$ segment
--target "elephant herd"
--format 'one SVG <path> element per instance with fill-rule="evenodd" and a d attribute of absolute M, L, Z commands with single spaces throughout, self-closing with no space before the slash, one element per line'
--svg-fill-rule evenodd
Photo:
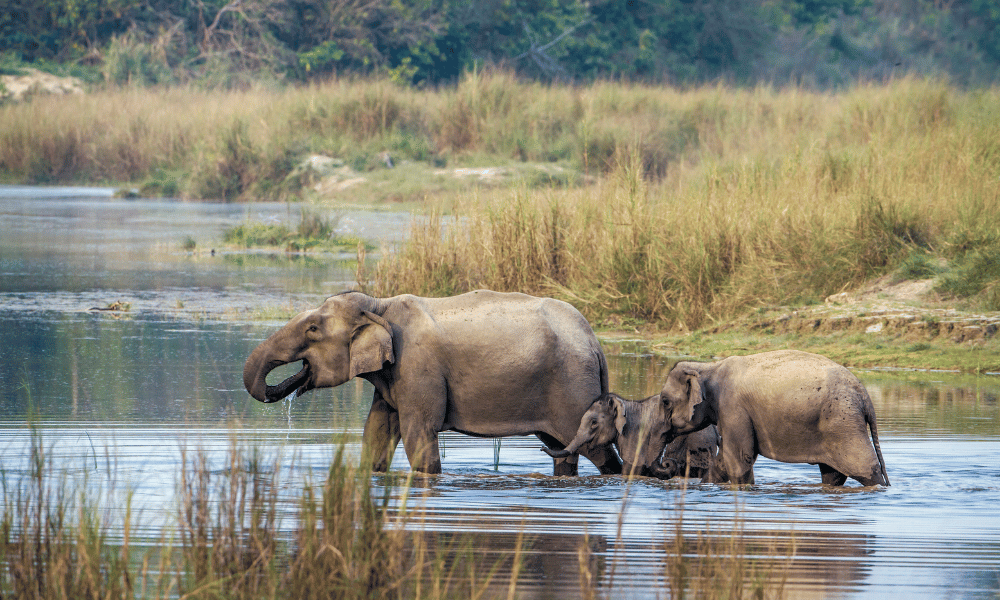
<path fill-rule="evenodd" d="M 609 391 L 608 363 L 587 319 L 569 304 L 555 299 L 480 290 L 452 297 L 428 298 L 407 295 L 379 299 L 354 291 L 329 297 L 320 307 L 300 313 L 251 352 L 243 369 L 246 390 L 258 401 L 271 402 L 316 388 L 333 387 L 359 376 L 375 388 L 363 435 L 363 455 L 376 471 L 387 471 L 400 440 L 412 469 L 428 473 L 441 473 L 438 432 L 455 431 L 475 436 L 492 437 L 535 434 L 544 444 L 543 450 L 553 457 L 555 475 L 576 475 L 579 455 L 587 457 L 601 473 L 668 478 L 676 476 L 699 477 L 706 483 L 754 484 L 753 466 L 759 454 L 782 462 L 818 464 L 824 484 L 842 486 L 849 476 L 866 486 L 889 484 L 879 444 L 873 404 L 861 382 L 845 368 L 824 357 L 790 349 L 728 358 L 713 362 L 680 361 L 669 371 L 660 393 L 641 400 L 628 400 Z M 279 366 L 302 361 L 301 371 L 274 386 L 267 383 L 267 375 Z"/>

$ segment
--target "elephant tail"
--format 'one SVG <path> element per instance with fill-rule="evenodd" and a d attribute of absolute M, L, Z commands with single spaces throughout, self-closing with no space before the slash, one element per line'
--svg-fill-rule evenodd
<path fill-rule="evenodd" d="M 602 350 L 598 349 L 597 353 L 599 360 L 600 379 L 601 391 L 601 398 L 606 397 L 610 390 L 609 387 L 609 370 L 605 355 Z"/>
<path fill-rule="evenodd" d="M 871 433 L 873 445 L 880 465 L 882 476 L 886 486 L 891 486 L 888 478 L 883 457 L 880 446 L 878 437 L 876 419 L 870 399 L 865 414 L 865 418 Z"/>

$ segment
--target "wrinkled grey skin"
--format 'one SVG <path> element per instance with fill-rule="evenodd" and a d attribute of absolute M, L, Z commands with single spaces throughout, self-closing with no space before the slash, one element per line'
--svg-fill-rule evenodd
<path fill-rule="evenodd" d="M 613 393 L 609 393 L 593 403 L 582 418 L 576 435 L 564 450 L 541 449 L 556 459 L 592 445 L 602 446 L 611 443 L 616 445 L 623 463 L 622 473 L 666 479 L 684 474 L 688 466 L 689 453 L 704 462 L 713 460 L 718 444 L 714 426 L 688 436 L 680 436 L 672 442 L 669 454 L 661 456 L 665 448 L 667 436 L 666 413 L 658 395 L 637 401 L 627 400 Z"/>
<path fill-rule="evenodd" d="M 673 367 L 660 395 L 669 416 L 668 437 L 694 432 L 710 424 L 716 424 L 722 439 L 719 456 L 704 482 L 754 484 L 753 465 L 758 455 L 789 463 L 819 464 L 824 484 L 840 486 L 850 477 L 867 486 L 889 484 L 878 440 L 876 420 L 871 399 L 860 381 L 844 367 L 822 356 L 793 350 L 784 350 L 745 356 L 731 357 L 712 363 L 680 362 Z"/>
<path fill-rule="evenodd" d="M 262 402 L 276 402 L 297 390 L 299 394 L 315 388 L 335 387 L 358 375 L 373 384 L 375 392 L 364 430 L 363 450 L 377 472 L 387 470 L 400 439 L 413 470 L 438 474 L 441 470 L 437 433 L 450 430 L 477 436 L 494 437 L 535 434 L 546 444 L 562 447 L 572 439 L 583 412 L 607 390 L 607 367 L 603 352 L 589 324 L 571 305 L 557 300 L 482 290 L 447 298 L 424 298 L 408 295 L 379 299 L 353 291 L 330 297 L 321 307 L 301 313 L 253 350 L 244 366 L 244 384 L 250 395 Z M 583 452 L 603 472 L 620 473 L 621 463 L 609 444 Z M 266 384 L 266 377 L 276 366 L 303 361 L 303 370 L 274 387 Z M 554 461 L 556 475 L 576 475 L 578 453 Z"/>
<path fill-rule="evenodd" d="M 717 429 L 713 424 L 705 428 L 690 434 L 679 435 L 666 445 L 660 458 L 660 462 L 665 473 L 671 476 L 684 476 L 694 478 L 702 478 L 706 477 L 714 465 L 721 440 Z"/>

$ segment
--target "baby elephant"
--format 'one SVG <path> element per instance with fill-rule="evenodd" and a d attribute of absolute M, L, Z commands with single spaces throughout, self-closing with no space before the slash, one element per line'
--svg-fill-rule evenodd
<path fill-rule="evenodd" d="M 692 432 L 716 423 L 722 439 L 719 456 L 705 482 L 746 484 L 754 482 L 753 466 L 758 454 L 782 462 L 818 464 L 824 484 L 843 486 L 848 476 L 866 485 L 889 485 L 878 438 L 876 420 L 872 401 L 860 381 L 844 367 L 822 356 L 791 350 L 784 350 L 745 356 L 735 356 L 711 363 L 680 362 L 673 367 L 660 395 L 667 417 L 667 438 Z"/>
<path fill-rule="evenodd" d="M 613 393 L 607 393 L 593 403 L 582 418 L 577 434 L 564 450 L 541 449 L 554 458 L 563 457 L 588 447 L 599 447 L 612 443 L 616 445 L 623 463 L 622 473 L 656 477 L 666 479 L 689 472 L 693 476 L 699 476 L 710 468 L 718 445 L 718 437 L 714 426 L 688 436 L 683 435 L 672 441 L 668 453 L 661 459 L 667 436 L 666 413 L 658 395 L 637 401 L 627 400 Z"/>
<path fill-rule="evenodd" d="M 685 476 L 693 478 L 705 478 L 711 470 L 714 465 L 721 440 L 715 425 L 711 425 L 699 431 L 684 435 L 680 435 L 666 445 L 660 458 L 660 462 L 665 471 L 675 476 Z"/>

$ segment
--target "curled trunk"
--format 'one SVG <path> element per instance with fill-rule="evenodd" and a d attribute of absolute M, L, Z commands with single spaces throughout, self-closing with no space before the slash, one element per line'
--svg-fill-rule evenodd
<path fill-rule="evenodd" d="M 267 375 L 276 368 L 289 362 L 280 359 L 268 358 L 268 349 L 262 344 L 250 355 L 245 364 L 243 378 L 245 387 L 252 397 L 261 402 L 270 403 L 280 401 L 305 384 L 309 376 L 309 367 L 307 363 L 303 363 L 302 369 L 296 374 L 273 386 L 267 384 L 266 379 Z"/>

